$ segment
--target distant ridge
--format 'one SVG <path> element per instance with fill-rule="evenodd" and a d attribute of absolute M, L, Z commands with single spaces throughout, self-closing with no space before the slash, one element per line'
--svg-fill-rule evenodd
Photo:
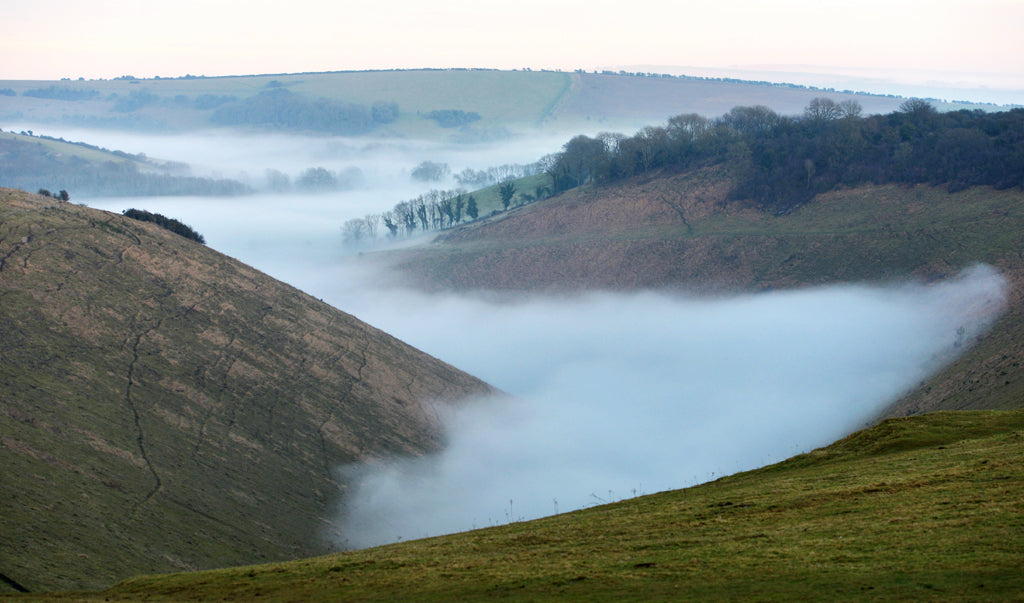
<path fill-rule="evenodd" d="M 162 132 L 198 130 L 226 124 L 242 127 L 312 133 L 345 133 L 472 142 L 504 138 L 526 131 L 573 135 L 583 130 L 627 130 L 662 121 L 682 113 L 698 113 L 713 118 L 739 105 L 765 105 L 782 114 L 798 114 L 814 97 L 827 96 L 838 102 L 855 98 L 868 113 L 889 113 L 901 103 L 900 97 L 820 89 L 798 85 L 732 79 L 633 73 L 466 69 L 355 71 L 141 79 L 42 81 L 0 81 L 0 88 L 11 92 L 0 100 L 0 128 L 6 123 L 58 124 L 77 127 Z M 462 127 L 446 129 L 426 117 L 431 111 L 456 110 L 480 114 L 480 121 Z M 271 103 L 254 104 L 261 94 L 276 90 L 293 92 L 296 105 L 290 108 Z M 323 99 L 331 106 L 324 114 L 297 120 L 296 113 L 309 111 L 309 103 Z M 939 109 L 992 109 L 984 103 L 935 103 Z M 379 103 L 397 105 L 397 113 L 373 116 L 372 108 Z M 344 114 L 343 124 L 323 121 L 333 113 Z M 260 119 L 247 124 L 257 113 Z"/>

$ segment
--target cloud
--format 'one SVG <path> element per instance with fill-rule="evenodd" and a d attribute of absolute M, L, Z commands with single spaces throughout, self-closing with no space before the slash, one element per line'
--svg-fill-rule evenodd
<path fill-rule="evenodd" d="M 342 469 L 356 484 L 344 507 L 346 545 L 360 547 L 536 517 L 645 493 L 683 487 L 728 473 L 758 467 L 828 443 L 863 425 L 894 399 L 951 360 L 999 314 L 1005 301 L 1005 281 L 989 267 L 978 267 L 946 282 L 885 287 L 841 286 L 706 300 L 652 293 L 624 295 L 596 294 L 554 299 L 538 297 L 503 303 L 451 296 L 389 295 L 390 302 L 376 297 L 361 310 L 375 323 L 505 390 L 511 398 L 479 401 L 449 412 L 446 449 L 437 456 Z"/>

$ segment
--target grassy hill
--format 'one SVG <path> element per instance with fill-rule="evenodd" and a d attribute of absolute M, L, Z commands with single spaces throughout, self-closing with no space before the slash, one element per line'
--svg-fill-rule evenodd
<path fill-rule="evenodd" d="M 375 103 L 395 103 L 399 111 L 396 119 L 373 120 L 361 134 L 466 141 L 487 140 L 527 128 L 573 134 L 583 129 L 626 129 L 664 121 L 671 115 L 692 112 L 717 117 L 737 105 L 765 104 L 781 113 L 800 113 L 810 100 L 825 91 L 763 83 L 621 74 L 446 69 L 253 75 L 235 77 L 43 81 L 0 81 L 0 88 L 14 94 L 0 97 L 0 123 L 57 123 L 68 126 L 158 131 L 188 131 L 216 126 L 215 112 L 240 105 L 269 91 L 285 91 L 310 102 L 320 99 L 371 109 Z M 828 92 L 837 102 L 855 98 L 868 112 L 884 113 L 894 110 L 902 99 L 876 95 Z M 445 127 L 426 117 L 432 111 L 455 110 L 478 114 L 479 120 L 460 127 Z M 959 103 L 936 103 L 940 109 L 992 107 Z M 300 130 L 304 127 L 282 123 L 258 125 L 263 128 Z M 311 131 L 330 131 L 321 120 Z"/>
<path fill-rule="evenodd" d="M 876 600 L 1019 600 L 1024 581 L 1019 562 L 1024 552 L 1024 508 L 1019 494 L 1024 486 L 1024 411 L 1006 412 L 947 412 L 887 421 L 826 447 L 759 470 L 738 474 L 696 487 L 653 495 L 533 521 L 294 562 L 132 579 L 103 592 L 29 597 L 41 601 L 286 601 L 617 600 L 818 600 L 841 601 Z"/>
<path fill-rule="evenodd" d="M 150 159 L 144 156 L 109 150 L 80 142 L 73 142 L 25 133 L 0 132 L 0 186 L 33 191 L 44 189 L 54 193 L 60 190 L 73 190 L 76 195 L 230 195 L 250 192 L 249 188 L 238 181 L 190 176 L 188 165 Z"/>
<path fill-rule="evenodd" d="M 31 591 L 105 586 L 134 574 L 217 567 L 308 556 L 327 551 L 339 496 L 346 486 L 336 471 L 343 464 L 437 449 L 440 437 L 436 406 L 492 391 L 487 385 L 331 307 L 226 256 L 149 223 L 9 189 L 0 189 L 0 512 L 0 591 L 15 583 Z"/>

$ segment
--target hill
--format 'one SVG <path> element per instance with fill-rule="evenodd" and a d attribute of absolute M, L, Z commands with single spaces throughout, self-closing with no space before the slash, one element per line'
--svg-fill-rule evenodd
<path fill-rule="evenodd" d="M 327 551 L 338 499 L 345 486 L 336 470 L 344 464 L 433 451 L 440 446 L 438 409 L 467 397 L 492 392 L 491 387 L 279 281 L 157 225 L 9 189 L 0 189 L 0 459 L 0 571 L 6 587 L 15 584 L 30 591 L 101 587 L 134 574 L 198 569 L 302 557 Z"/>
<path fill-rule="evenodd" d="M 218 600 L 306 601 L 597 600 L 842 600 L 1018 600 L 1024 583 L 1019 564 L 1024 545 L 1020 489 L 1024 484 L 1024 411 L 939 413 L 887 421 L 826 447 L 759 470 L 732 475 L 697 487 L 651 495 L 538 520 L 296 562 L 132 579 L 103 592 L 54 594 L 32 598 L 41 601 L 211 601 Z"/>
<path fill-rule="evenodd" d="M 645 74 L 447 69 L 251 75 L 230 77 L 202 77 L 58 81 L 0 81 L 0 118 L 2 122 L 124 129 L 157 132 L 188 131 L 224 126 L 346 135 L 392 136 L 469 142 L 502 138 L 527 128 L 560 133 L 602 129 L 628 129 L 665 120 L 671 115 L 693 112 L 709 116 L 719 115 L 740 104 L 763 104 L 783 113 L 796 113 L 824 91 L 797 86 L 688 77 L 652 76 Z M 887 96 L 827 91 L 838 102 L 857 99 L 870 114 L 895 110 L 901 99 Z M 939 109 L 992 109 L 985 105 L 938 102 Z"/>
<path fill-rule="evenodd" d="M 81 142 L 71 142 L 46 136 L 35 136 L 30 133 L 0 132 L 0 186 L 25 190 L 73 190 L 76 195 L 94 196 L 111 195 L 232 195 L 251 192 L 247 186 L 235 180 L 191 176 L 187 165 L 171 162 L 152 160 L 143 155 L 134 155 L 118 151 L 112 151 Z"/>

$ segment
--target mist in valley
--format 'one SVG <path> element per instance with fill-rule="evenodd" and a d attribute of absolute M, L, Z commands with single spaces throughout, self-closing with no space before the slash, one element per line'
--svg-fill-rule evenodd
<path fill-rule="evenodd" d="M 727 474 L 762 466 L 828 444 L 869 422 L 889 403 L 949 361 L 987 327 L 1003 306 L 1005 281 L 988 267 L 977 267 L 948 282 L 874 287 L 851 285 L 705 300 L 657 293 L 591 294 L 568 298 L 535 297 L 499 304 L 479 298 L 401 294 L 346 302 L 362 318 L 502 388 L 512 397 L 467 404 L 447 414 L 448 446 L 437 456 L 372 467 L 345 467 L 344 474 L 357 480 L 354 493 L 346 502 L 344 544 L 360 547 L 529 519 L 654 492 L 697 484 Z"/>
<path fill-rule="evenodd" d="M 428 294 L 394 287 L 387 268 L 343 246 L 339 227 L 347 220 L 380 210 L 443 183 L 414 182 L 408 171 L 422 160 L 447 162 L 453 170 L 530 162 L 559 149 L 564 140 L 522 138 L 483 146 L 440 145 L 414 142 L 265 136 L 128 137 L 43 131 L 48 134 L 179 161 L 226 176 L 261 173 L 264 169 L 297 170 L 313 165 L 358 167 L 367 177 L 359 188 L 316 195 L 268 194 L 228 198 L 168 197 L 88 199 L 88 205 L 119 212 L 129 206 L 159 212 L 187 223 L 205 236 L 208 245 L 289 283 L 505 391 L 507 398 L 465 402 L 456 408 L 435 400 L 445 419 L 447 447 L 435 456 L 338 469 L 353 485 L 338 510 L 344 523 L 340 545 L 359 547 L 527 519 L 692 484 L 774 462 L 829 443 L 868 422 L 891 401 L 954 358 L 991 324 L 1003 307 L 1006 284 L 999 274 L 981 265 L 949 281 L 933 284 L 849 285 L 709 299 L 655 292 L 499 297 L 480 294 Z"/>

